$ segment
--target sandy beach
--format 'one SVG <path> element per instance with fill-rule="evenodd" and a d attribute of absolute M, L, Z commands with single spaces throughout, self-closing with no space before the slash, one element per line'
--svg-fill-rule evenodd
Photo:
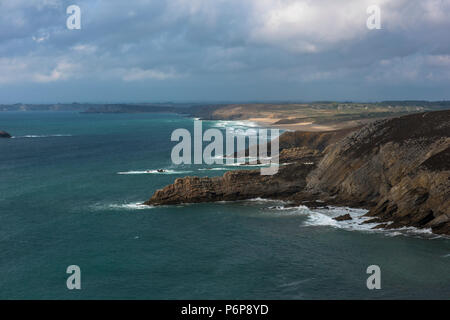
<path fill-rule="evenodd" d="M 278 128 L 284 130 L 295 131 L 318 132 L 331 131 L 354 127 L 360 126 L 369 122 L 374 121 L 374 119 L 367 119 L 355 121 L 347 121 L 338 123 L 328 124 L 317 124 L 311 121 L 307 122 L 300 122 L 287 124 L 277 124 L 275 123 L 283 119 L 274 118 L 251 118 L 247 120 L 253 122 L 257 123 L 263 127 L 269 127 Z"/>

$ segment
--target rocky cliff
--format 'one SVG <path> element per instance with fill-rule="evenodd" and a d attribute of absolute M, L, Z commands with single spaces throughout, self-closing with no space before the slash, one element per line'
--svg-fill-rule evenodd
<path fill-rule="evenodd" d="M 227 200 L 238 200 L 258 197 L 286 199 L 299 203 L 320 199 L 329 204 L 364 207 L 370 209 L 368 215 L 373 217 L 372 222 L 379 222 L 381 226 L 388 228 L 411 226 L 422 228 L 432 228 L 434 233 L 450 234 L 450 111 L 438 111 L 411 115 L 374 122 L 356 130 L 315 133 L 289 132 L 280 137 L 280 162 L 294 162 L 281 168 L 275 176 L 261 176 L 258 170 L 244 170 L 227 172 L 223 177 L 209 178 L 188 177 L 176 180 L 175 183 L 157 191 L 146 204 L 152 205 Z"/>
<path fill-rule="evenodd" d="M 4 131 L 0 131 L 0 138 L 11 138 L 12 136 L 8 133 Z"/>
<path fill-rule="evenodd" d="M 384 222 L 387 228 L 396 228 L 406 226 L 413 226 L 421 228 L 432 228 L 434 232 L 450 234 L 450 111 L 439 111 L 412 115 L 371 123 L 334 145 L 329 146 L 318 166 L 307 178 L 306 193 L 321 193 L 334 197 L 339 203 L 360 202 L 370 207 L 369 215 L 375 217 L 373 221 Z"/>
<path fill-rule="evenodd" d="M 311 170 L 311 165 L 305 164 L 300 165 L 292 165 L 280 168 L 278 174 L 271 176 L 262 176 L 259 170 L 244 170 L 230 171 L 226 173 L 221 177 L 208 178 L 188 177 L 176 179 L 174 183 L 160 190 L 156 191 L 149 201 L 146 202 L 147 205 L 160 205 L 186 203 L 211 202 L 216 201 L 231 201 L 248 199 L 260 197 L 265 198 L 284 198 L 301 190 L 306 186 L 306 176 Z"/>
<path fill-rule="evenodd" d="M 223 201 L 241 200 L 259 197 L 268 198 L 286 198 L 304 189 L 306 185 L 306 176 L 314 169 L 315 165 L 320 159 L 326 146 L 333 142 L 338 141 L 351 131 L 348 130 L 333 131 L 317 133 L 305 132 L 286 132 L 279 138 L 280 156 L 280 163 L 289 164 L 285 166 L 280 166 L 278 173 L 273 176 L 262 176 L 259 170 L 245 170 L 229 171 L 221 177 L 207 178 L 191 177 L 179 178 L 174 183 L 156 192 L 146 204 L 153 205 Z"/>

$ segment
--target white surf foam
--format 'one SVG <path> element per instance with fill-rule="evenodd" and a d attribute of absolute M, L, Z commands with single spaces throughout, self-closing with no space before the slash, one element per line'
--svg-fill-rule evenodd
<path fill-rule="evenodd" d="M 242 121 L 224 120 L 221 120 L 217 121 L 213 121 L 213 125 L 211 126 L 218 128 L 228 128 L 239 129 L 256 128 L 260 126 L 255 122 L 243 120 Z"/>
<path fill-rule="evenodd" d="M 335 220 L 329 216 L 318 212 L 315 212 L 311 211 L 308 215 L 307 222 L 306 220 L 305 225 L 318 226 L 327 226 L 338 227 L 338 224 L 336 220 Z"/>
<path fill-rule="evenodd" d="M 374 227 L 379 225 L 381 223 L 366 223 L 374 217 L 368 217 L 364 216 L 369 210 L 344 207 L 336 207 L 330 206 L 322 209 L 312 209 L 307 221 L 305 224 L 313 226 L 316 225 L 329 226 L 347 230 L 380 233 L 390 237 L 401 236 L 414 236 L 425 237 L 429 239 L 443 238 L 440 235 L 433 234 L 431 229 L 421 229 L 413 227 L 406 227 L 391 229 L 387 229 L 381 228 L 377 229 L 373 229 Z M 336 221 L 334 218 L 348 213 L 352 218 L 352 220 Z M 393 222 L 387 222 L 388 225 Z"/>
<path fill-rule="evenodd" d="M 284 164 L 274 163 L 276 162 L 270 162 L 270 158 L 260 158 L 261 163 L 251 163 L 251 161 L 255 161 L 258 159 L 254 158 L 250 158 L 246 159 L 237 158 L 237 162 L 233 163 L 226 163 L 223 165 L 229 166 L 254 167 L 258 167 L 271 166 L 269 165 L 275 166 L 279 166 Z"/>
<path fill-rule="evenodd" d="M 246 200 L 244 201 L 257 202 L 277 202 L 278 200 L 269 199 L 258 197 L 256 198 L 254 198 Z"/>
<path fill-rule="evenodd" d="M 421 229 L 413 227 L 404 227 L 400 228 L 387 230 L 382 229 L 383 231 L 388 232 L 390 232 L 385 235 L 391 236 L 395 236 L 408 234 L 413 235 L 419 235 L 434 236 L 434 238 L 439 238 L 442 236 L 437 235 L 432 232 L 431 228 L 425 228 Z M 392 230 L 392 232 L 388 231 Z"/>
<path fill-rule="evenodd" d="M 55 134 L 51 135 L 29 135 L 19 136 L 15 136 L 11 137 L 14 139 L 23 138 L 40 138 L 57 137 L 70 137 L 73 135 L 67 134 Z"/>
<path fill-rule="evenodd" d="M 152 206 L 145 205 L 141 203 L 128 203 L 126 204 L 113 204 L 109 205 L 109 208 L 114 209 L 118 209 L 137 210 L 147 210 L 155 208 Z"/>
<path fill-rule="evenodd" d="M 273 199 L 269 199 L 258 197 L 256 198 L 249 199 L 245 200 L 241 200 L 244 202 L 263 203 L 270 203 L 279 204 L 279 207 L 281 207 L 287 203 L 286 201 Z"/>
<path fill-rule="evenodd" d="M 103 203 L 98 203 L 91 206 L 90 207 L 91 210 L 96 211 L 120 210 L 147 210 L 155 208 L 156 207 L 152 206 L 144 205 L 143 202 L 137 202 L 133 203 L 111 203 L 107 204 Z"/>
<path fill-rule="evenodd" d="M 273 202 L 273 206 L 266 208 L 263 214 L 265 216 L 269 215 L 279 217 L 284 217 L 301 216 L 308 217 L 311 212 L 308 207 L 304 206 L 295 206 L 295 207 L 287 205 L 286 201 L 278 200 L 257 199 L 251 200 L 256 202 L 260 201 L 261 203 L 266 202 Z"/>
<path fill-rule="evenodd" d="M 364 216 L 369 210 L 353 208 L 328 206 L 325 208 L 310 209 L 305 206 L 293 207 L 277 206 L 269 208 L 271 209 L 290 212 L 292 214 L 304 215 L 308 218 L 304 221 L 303 226 L 326 226 L 353 231 L 368 232 L 381 233 L 389 237 L 404 236 L 414 236 L 425 237 L 428 239 L 433 239 L 442 238 L 443 236 L 433 234 L 431 229 L 420 229 L 412 227 L 406 227 L 394 229 L 372 229 L 381 223 L 364 223 L 367 221 L 372 219 L 374 217 L 366 217 Z M 339 221 L 333 219 L 344 214 L 349 214 L 352 218 L 351 220 Z M 387 222 L 388 225 L 393 222 Z"/>
<path fill-rule="evenodd" d="M 244 162 L 239 163 L 239 162 L 237 163 L 225 164 L 226 166 L 233 167 L 261 167 L 268 166 L 271 164 L 247 164 Z M 272 165 L 276 165 L 275 163 Z"/>
<path fill-rule="evenodd" d="M 270 207 L 267 209 L 282 211 L 290 210 L 294 210 L 298 207 L 293 208 L 295 207 L 287 207 L 283 205 L 281 205 L 277 206 Z"/>
<path fill-rule="evenodd" d="M 145 170 L 133 171 L 119 172 L 116 174 L 123 175 L 130 175 L 149 174 L 159 174 L 164 175 L 164 174 L 168 175 L 179 174 L 184 174 L 193 172 L 191 171 L 179 171 L 167 169 L 168 170 L 164 169 L 164 172 L 159 172 L 156 170 Z"/>
<path fill-rule="evenodd" d="M 364 209 L 360 209 L 344 207 L 334 207 L 330 206 L 322 209 L 312 209 L 308 223 L 311 225 L 315 225 L 316 223 L 319 225 L 329 225 L 335 227 L 346 229 L 365 231 L 366 230 L 372 230 L 373 226 L 379 225 L 376 223 L 364 224 L 362 223 L 372 218 L 368 217 L 363 217 L 368 211 Z M 352 220 L 341 221 L 337 221 L 333 218 L 347 214 L 349 214 L 352 218 Z"/>

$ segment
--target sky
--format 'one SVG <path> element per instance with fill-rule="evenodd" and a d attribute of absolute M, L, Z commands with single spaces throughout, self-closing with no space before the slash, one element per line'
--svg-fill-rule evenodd
<path fill-rule="evenodd" d="M 0 0 L 0 103 L 113 102 L 174 102 L 315 101 L 319 100 L 362 101 L 403 100 L 450 100 L 450 0 L 143 0 Z M 67 29 L 66 22 L 70 15 L 65 12 L 69 5 L 78 5 L 81 11 L 81 29 Z M 371 4 L 380 7 L 380 29 L 368 29 L 367 22 L 373 13 L 366 10 Z"/>

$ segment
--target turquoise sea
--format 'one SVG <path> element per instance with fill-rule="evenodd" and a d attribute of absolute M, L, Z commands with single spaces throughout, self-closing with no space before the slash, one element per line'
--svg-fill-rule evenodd
<path fill-rule="evenodd" d="M 173 166 L 169 156 L 174 143 L 170 141 L 171 132 L 177 128 L 193 129 L 193 119 L 170 114 L 82 114 L 71 112 L 1 112 L 0 129 L 14 134 L 14 139 L 0 139 L 0 299 L 383 299 L 450 298 L 450 239 L 412 230 L 380 231 L 376 232 L 355 223 L 336 223 L 331 217 L 348 211 L 357 219 L 365 212 L 346 208 L 321 209 L 312 211 L 305 207 L 285 208 L 283 203 L 258 199 L 248 201 L 159 207 L 155 208 L 139 206 L 156 190 L 186 175 L 220 175 L 236 168 L 219 165 Z M 81 269 L 81 290 L 68 290 L 66 286 L 66 267 L 77 264 Z M 368 290 L 366 286 L 366 268 L 377 264 L 381 269 L 381 290 Z M 204 127 L 247 126 L 241 122 L 204 122 Z M 165 173 L 157 173 L 156 169 L 166 169 Z"/>

